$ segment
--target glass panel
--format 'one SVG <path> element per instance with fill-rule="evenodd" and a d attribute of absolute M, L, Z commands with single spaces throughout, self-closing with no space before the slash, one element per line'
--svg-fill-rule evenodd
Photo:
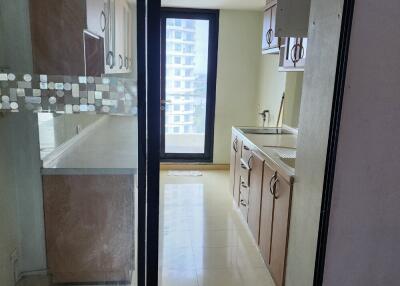
<path fill-rule="evenodd" d="M 209 20 L 178 19 L 168 18 L 166 24 L 166 94 L 165 146 L 165 153 L 191 153 L 202 154 L 205 150 L 205 134 L 207 87 L 208 57 L 209 25 Z"/>
<path fill-rule="evenodd" d="M 0 194 L 0 286 L 48 286 L 56 284 L 79 285 L 136 285 L 137 253 L 137 210 L 138 154 L 136 38 L 136 1 L 125 0 L 1 0 L 0 5 Z"/>

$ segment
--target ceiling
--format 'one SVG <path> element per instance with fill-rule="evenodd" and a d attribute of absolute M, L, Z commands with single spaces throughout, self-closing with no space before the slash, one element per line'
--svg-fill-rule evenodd
<path fill-rule="evenodd" d="M 192 8 L 215 9 L 227 9 L 248 10 L 263 10 L 265 4 L 265 0 L 162 0 L 162 6 L 173 7 Z"/>

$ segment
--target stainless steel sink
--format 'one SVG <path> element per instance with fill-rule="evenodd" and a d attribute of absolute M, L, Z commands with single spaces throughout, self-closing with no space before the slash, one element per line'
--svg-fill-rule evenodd
<path fill-rule="evenodd" d="M 281 135 L 292 134 L 291 132 L 281 128 L 243 128 L 239 129 L 244 133 L 249 134 L 265 134 L 265 135 L 269 134 L 271 135 L 276 134 Z"/>

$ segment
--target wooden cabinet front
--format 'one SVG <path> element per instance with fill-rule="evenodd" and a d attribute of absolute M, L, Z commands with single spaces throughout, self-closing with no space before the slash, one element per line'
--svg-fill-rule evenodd
<path fill-rule="evenodd" d="M 134 267 L 134 175 L 89 175 L 85 176 L 73 175 L 45 175 L 43 179 L 45 222 L 46 246 L 48 267 L 53 279 L 53 283 L 95 283 L 131 281 L 131 273 Z"/>
<path fill-rule="evenodd" d="M 270 259 L 271 242 L 272 232 L 273 214 L 274 200 L 271 191 L 272 182 L 276 176 L 276 171 L 271 168 L 268 164 L 265 164 L 264 167 L 262 195 L 260 226 L 259 245 L 262 256 L 266 264 L 269 265 Z"/>
<path fill-rule="evenodd" d="M 241 180 L 240 171 L 241 173 L 241 162 L 242 146 L 243 142 L 239 137 L 237 143 L 238 151 L 235 161 L 235 168 L 234 187 L 234 192 L 233 190 L 234 195 L 234 199 L 237 204 L 239 203 L 239 196 Z"/>
<path fill-rule="evenodd" d="M 233 196 L 235 196 L 235 180 L 236 162 L 236 157 L 240 155 L 238 147 L 238 137 L 234 132 L 232 135 L 230 154 L 230 185 L 231 191 Z"/>
<path fill-rule="evenodd" d="M 289 225 L 290 206 L 291 200 L 291 184 L 287 182 L 278 174 L 274 189 L 275 187 L 274 194 L 275 197 L 274 202 L 273 227 L 271 244 L 270 261 L 269 270 L 277 285 L 284 285 L 285 266 L 287 247 L 287 241 Z"/>
<path fill-rule="evenodd" d="M 261 212 L 261 204 L 262 190 L 263 178 L 264 162 L 264 158 L 260 156 L 257 153 L 253 153 L 250 165 L 251 165 L 250 186 L 249 199 L 249 203 L 248 224 L 253 236 L 257 243 L 259 242 L 260 216 Z"/>

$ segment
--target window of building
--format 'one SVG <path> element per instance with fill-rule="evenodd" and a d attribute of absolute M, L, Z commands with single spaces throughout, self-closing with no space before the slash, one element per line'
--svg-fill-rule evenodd
<path fill-rule="evenodd" d="M 186 111 L 190 111 L 191 109 L 191 105 L 189 104 L 185 104 L 184 107 L 185 112 Z"/>
<path fill-rule="evenodd" d="M 177 64 L 181 64 L 181 57 L 175 57 L 174 59 L 174 63 Z"/>
<path fill-rule="evenodd" d="M 177 39 L 181 39 L 182 37 L 182 32 L 180 31 L 175 31 L 175 38 Z"/>
<path fill-rule="evenodd" d="M 174 111 L 180 111 L 180 105 L 179 104 L 175 104 L 174 107 Z"/>
<path fill-rule="evenodd" d="M 191 133 L 191 126 L 189 125 L 185 125 L 184 128 L 184 133 Z"/>
<path fill-rule="evenodd" d="M 185 88 L 191 88 L 191 82 L 190 81 L 186 81 L 185 84 Z"/>

